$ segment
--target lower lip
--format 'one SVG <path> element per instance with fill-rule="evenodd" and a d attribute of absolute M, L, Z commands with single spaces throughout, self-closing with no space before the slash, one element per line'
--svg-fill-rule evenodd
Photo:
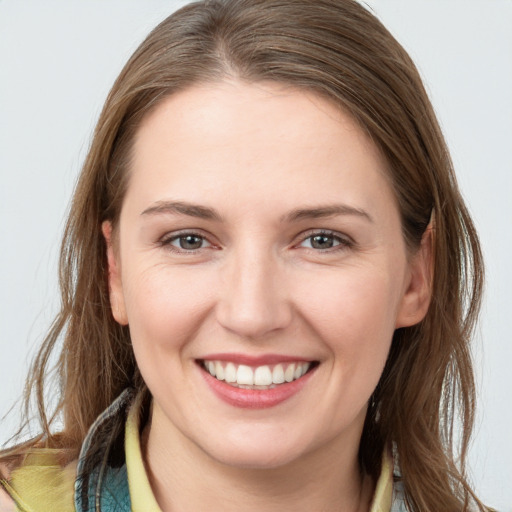
<path fill-rule="evenodd" d="M 200 370 L 206 382 L 217 397 L 232 406 L 247 409 L 260 409 L 273 407 L 289 399 L 301 391 L 317 368 L 314 368 L 300 378 L 289 383 L 285 383 L 278 385 L 274 388 L 261 390 L 237 388 L 217 379 L 202 369 Z"/>

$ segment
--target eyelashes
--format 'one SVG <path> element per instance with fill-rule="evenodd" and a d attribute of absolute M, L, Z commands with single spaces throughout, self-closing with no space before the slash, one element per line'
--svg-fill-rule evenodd
<path fill-rule="evenodd" d="M 314 254 L 328 254 L 340 252 L 355 247 L 354 241 L 346 235 L 334 231 L 313 229 L 302 233 L 296 237 L 290 246 L 293 249 L 303 249 Z M 206 250 L 220 250 L 221 246 L 212 242 L 210 236 L 204 233 L 191 230 L 185 230 L 178 232 L 170 233 L 160 239 L 159 245 L 167 249 L 173 253 L 187 255 L 197 254 Z"/>
<path fill-rule="evenodd" d="M 302 241 L 298 246 L 314 250 L 317 252 L 321 252 L 346 249 L 354 246 L 354 242 L 346 236 L 332 231 L 320 230 L 309 233 L 304 237 Z"/>
<path fill-rule="evenodd" d="M 207 241 L 205 237 L 198 235 L 194 233 L 186 233 L 178 236 L 172 237 L 169 241 L 168 239 L 167 245 L 178 248 L 186 252 L 192 251 L 196 251 L 207 247 L 211 247 L 211 244 Z"/>
<path fill-rule="evenodd" d="M 199 233 L 192 231 L 183 231 L 178 233 L 173 233 L 166 235 L 160 240 L 159 245 L 168 249 L 172 252 L 185 254 L 190 253 L 194 254 L 202 250 L 207 249 L 220 248 L 212 244 L 204 234 Z"/>

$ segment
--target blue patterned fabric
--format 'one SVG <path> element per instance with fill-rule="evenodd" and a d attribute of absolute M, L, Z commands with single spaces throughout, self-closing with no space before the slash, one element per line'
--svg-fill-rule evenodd
<path fill-rule="evenodd" d="M 131 507 L 124 448 L 124 431 L 128 409 L 135 394 L 134 389 L 127 389 L 117 398 L 105 412 L 100 415 L 91 427 L 82 447 L 77 468 L 77 479 L 75 485 L 75 504 L 76 512 L 131 512 Z"/>

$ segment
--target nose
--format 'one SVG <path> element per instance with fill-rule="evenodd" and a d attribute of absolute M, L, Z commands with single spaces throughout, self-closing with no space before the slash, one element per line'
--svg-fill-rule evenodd
<path fill-rule="evenodd" d="M 260 339 L 276 331 L 286 328 L 292 320 L 292 307 L 287 295 L 287 291 L 285 270 L 278 260 L 270 254 L 257 254 L 249 250 L 242 254 L 236 254 L 222 271 L 220 297 L 217 306 L 217 320 L 226 329 L 246 339 Z"/>

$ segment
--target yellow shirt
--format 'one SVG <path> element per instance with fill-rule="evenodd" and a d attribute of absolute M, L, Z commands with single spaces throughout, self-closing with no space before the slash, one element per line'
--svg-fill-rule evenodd
<path fill-rule="evenodd" d="M 130 411 L 126 425 L 125 436 L 125 440 L 126 460 L 130 494 L 133 512 L 162 512 L 157 503 L 148 480 L 143 461 L 141 451 L 139 435 L 139 407 L 136 401 Z M 383 460 L 381 474 L 378 480 L 375 491 L 370 512 L 390 512 L 393 492 L 393 470 L 391 458 L 386 455 Z"/>
<path fill-rule="evenodd" d="M 9 481 L 0 480 L 8 495 L 0 488 L 0 512 L 48 512 L 66 512 L 74 510 L 74 486 L 76 462 L 63 467 L 59 462 L 59 450 L 34 449 L 28 456 L 23 466 L 14 471 Z M 126 465 L 131 506 L 132 512 L 161 512 L 150 485 L 143 461 L 139 435 L 139 415 L 142 397 L 138 396 L 130 407 L 125 427 L 125 445 Z M 403 510 L 398 503 L 392 507 L 393 493 L 393 467 L 391 458 L 386 454 L 383 459 L 381 474 L 377 482 L 370 512 L 390 512 Z"/>

